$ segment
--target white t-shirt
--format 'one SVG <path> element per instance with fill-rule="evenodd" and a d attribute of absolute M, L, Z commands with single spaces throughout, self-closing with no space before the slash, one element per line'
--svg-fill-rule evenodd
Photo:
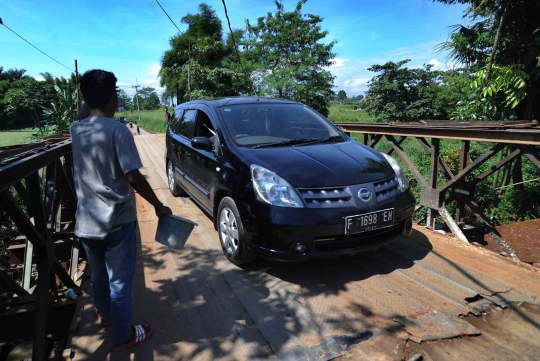
<path fill-rule="evenodd" d="M 74 174 L 74 180 L 78 201 L 76 217 L 75 235 L 82 238 L 95 239 L 104 239 L 115 226 L 136 221 L 136 210 L 130 199 L 130 188 L 125 174 L 133 170 L 141 168 L 142 164 L 132 135 L 127 126 L 105 117 L 96 117 L 92 116 L 85 119 L 73 122 L 70 127 L 70 132 L 72 139 Z"/>

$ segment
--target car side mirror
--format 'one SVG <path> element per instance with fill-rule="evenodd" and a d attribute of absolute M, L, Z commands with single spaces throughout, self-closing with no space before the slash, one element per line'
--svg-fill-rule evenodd
<path fill-rule="evenodd" d="M 209 138 L 208 138 L 200 136 L 192 139 L 191 143 L 193 147 L 193 148 L 207 151 L 211 151 L 213 147 L 213 145 Z"/>

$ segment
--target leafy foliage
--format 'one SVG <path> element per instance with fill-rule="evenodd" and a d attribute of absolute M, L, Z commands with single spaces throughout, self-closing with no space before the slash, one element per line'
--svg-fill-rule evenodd
<path fill-rule="evenodd" d="M 245 57 L 253 63 L 259 76 L 258 88 L 261 94 L 269 96 L 296 100 L 309 105 L 324 115 L 328 115 L 329 104 L 334 94 L 332 90 L 334 77 L 326 68 L 334 63 L 332 59 L 336 56 L 332 51 L 335 41 L 325 44 L 321 42 L 329 33 L 322 30 L 321 25 L 323 18 L 313 14 L 302 14 L 302 7 L 308 0 L 300 0 L 293 11 L 285 11 L 283 3 L 275 0 L 276 12 L 258 18 L 256 24 L 252 25 L 248 23 L 248 32 L 244 41 L 253 49 L 245 52 Z"/>
<path fill-rule="evenodd" d="M 365 109 L 374 120 L 379 122 L 406 121 L 413 121 L 421 119 L 439 119 L 444 116 L 444 105 L 439 101 L 438 94 L 443 73 L 439 71 L 432 71 L 432 65 L 426 65 L 419 69 L 413 69 L 402 67 L 411 60 L 407 59 L 397 63 L 391 62 L 381 65 L 374 65 L 367 70 L 378 73 L 369 83 L 365 101 Z"/>
<path fill-rule="evenodd" d="M 515 114 L 518 119 L 536 119 L 540 114 L 540 62 L 538 61 L 540 52 L 540 23 L 537 18 L 540 11 L 540 2 L 528 0 L 434 0 L 449 4 L 461 3 L 470 5 L 463 17 L 469 19 L 470 25 L 455 25 L 449 40 L 439 45 L 439 50 L 449 50 L 449 59 L 470 67 L 476 72 L 477 77 L 475 86 L 483 88 L 479 96 L 492 98 L 489 102 L 505 114 Z M 479 103 L 481 110 L 487 101 Z M 473 105 L 469 107 L 470 111 L 474 109 Z M 499 93 L 503 93 L 502 98 Z"/>
<path fill-rule="evenodd" d="M 195 14 L 188 14 L 182 18 L 182 23 L 188 24 L 188 30 L 169 39 L 171 48 L 165 52 L 161 62 L 160 79 L 161 85 L 167 87 L 161 98 L 166 99 L 176 95 L 176 88 L 184 100 L 197 98 L 238 95 L 246 91 L 247 87 L 245 77 L 233 63 L 234 44 L 228 38 L 224 43 L 221 21 L 211 7 L 204 3 L 199 5 L 199 12 Z"/>

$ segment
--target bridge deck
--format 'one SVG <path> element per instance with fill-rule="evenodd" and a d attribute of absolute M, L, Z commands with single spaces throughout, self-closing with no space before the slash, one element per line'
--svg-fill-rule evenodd
<path fill-rule="evenodd" d="M 259 260 L 242 269 L 230 264 L 223 255 L 211 220 L 187 198 L 173 198 L 168 191 L 163 157 L 165 149 L 164 136 L 145 133 L 135 138 L 144 166 L 143 172 L 161 200 L 173 209 L 174 214 L 196 221 L 198 225 L 184 250 L 170 250 L 153 241 L 157 221 L 151 205 L 135 194 L 139 224 L 139 259 L 136 274 L 136 299 L 135 322 L 151 322 L 155 327 L 155 337 L 138 347 L 116 354 L 109 354 L 110 341 L 105 330 L 95 323 L 91 293 L 83 297 L 78 326 L 70 345 L 74 360 L 237 360 L 265 358 L 276 353 L 281 360 L 323 360 L 332 359 L 349 349 L 343 359 L 366 360 L 404 360 L 414 349 L 426 352 L 435 360 L 488 360 L 535 359 L 540 353 L 540 312 L 536 305 L 518 306 L 521 301 L 536 302 L 540 291 L 540 275 L 537 269 L 513 262 L 503 257 L 420 227 L 415 228 L 413 236 L 376 251 L 353 257 L 313 261 L 299 264 L 277 263 Z M 482 332 L 481 336 L 418 345 L 407 340 L 408 334 L 394 318 L 398 316 L 415 316 L 435 310 L 455 315 L 475 312 L 483 307 L 487 313 L 477 318 L 472 315 L 465 317 Z M 341 346 L 332 348 L 336 335 L 352 335 L 338 340 Z M 510 309 L 504 311 L 491 303 L 509 303 Z"/>

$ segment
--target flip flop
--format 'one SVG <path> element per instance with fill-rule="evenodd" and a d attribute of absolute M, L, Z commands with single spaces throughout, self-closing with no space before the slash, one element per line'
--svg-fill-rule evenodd
<path fill-rule="evenodd" d="M 153 327 L 149 324 L 143 325 L 131 325 L 133 331 L 130 339 L 128 342 L 121 345 L 115 346 L 112 347 L 112 351 L 121 351 L 132 347 L 152 337 L 153 333 Z"/>
<path fill-rule="evenodd" d="M 112 323 L 104 319 L 97 311 L 97 310 L 95 311 L 98 322 L 100 324 L 106 327 L 111 325 Z"/>

